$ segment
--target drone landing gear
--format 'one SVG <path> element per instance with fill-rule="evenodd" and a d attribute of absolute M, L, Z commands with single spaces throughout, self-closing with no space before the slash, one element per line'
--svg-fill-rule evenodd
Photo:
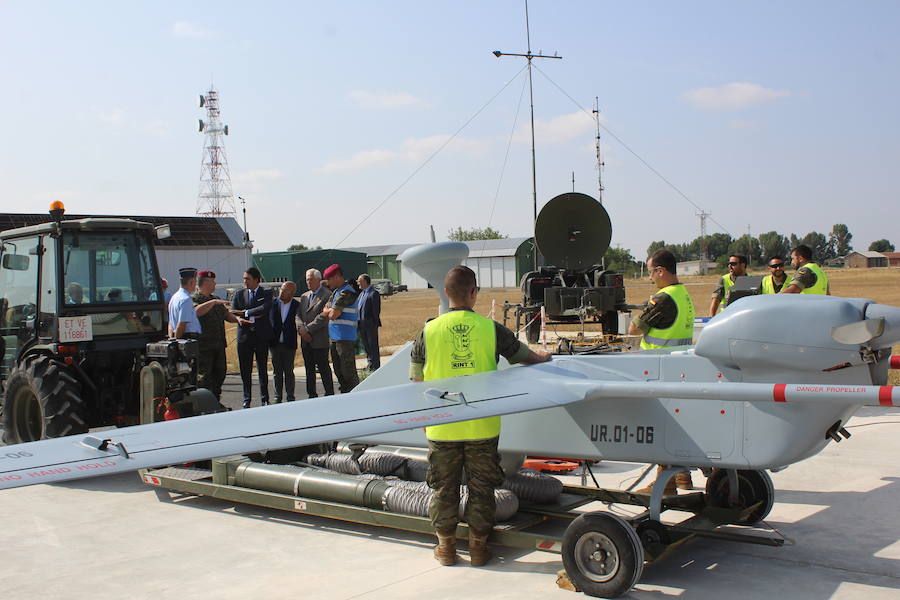
<path fill-rule="evenodd" d="M 774 502 L 774 488 L 771 478 L 765 470 L 754 470 L 714 469 L 707 479 L 706 492 L 707 503 L 709 507 L 741 510 L 736 520 L 730 522 L 737 524 L 752 525 L 764 519 L 772 509 Z"/>
<path fill-rule="evenodd" d="M 768 473 L 758 470 L 713 469 L 708 476 L 706 491 L 675 495 L 664 495 L 664 489 L 670 478 L 688 467 L 672 465 L 659 473 L 650 494 L 579 486 L 566 486 L 565 491 L 610 504 L 627 504 L 646 507 L 647 511 L 626 519 L 605 511 L 582 514 L 571 522 L 563 536 L 561 550 L 566 576 L 577 589 L 591 596 L 613 598 L 626 593 L 640 577 L 644 565 L 658 560 L 692 537 L 702 537 L 771 546 L 783 546 L 783 538 L 733 528 L 719 529 L 724 525 L 752 525 L 762 520 L 771 510 L 774 499 L 774 489 Z M 668 510 L 693 513 L 692 517 L 671 525 L 660 522 L 660 514 Z"/>

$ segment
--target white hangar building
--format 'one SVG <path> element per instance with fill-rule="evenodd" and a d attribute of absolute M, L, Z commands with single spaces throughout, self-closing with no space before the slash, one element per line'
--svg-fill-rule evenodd
<path fill-rule="evenodd" d="M 486 288 L 517 287 L 523 274 L 532 270 L 534 242 L 532 237 L 511 238 L 471 241 L 464 242 L 469 248 L 469 257 L 462 263 L 475 271 L 480 287 Z M 424 289 L 428 287 L 426 281 L 396 260 L 403 251 L 420 244 L 396 244 L 345 248 L 341 249 L 367 254 L 370 277 L 390 279 L 397 283 L 407 285 L 409 289 Z"/>

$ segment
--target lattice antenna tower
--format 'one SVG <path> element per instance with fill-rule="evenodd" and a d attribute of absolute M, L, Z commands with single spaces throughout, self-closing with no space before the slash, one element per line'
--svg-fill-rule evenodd
<path fill-rule="evenodd" d="M 596 154 L 598 177 L 598 201 L 602 206 L 603 200 L 603 194 L 604 188 L 602 182 L 602 170 L 605 165 L 601 153 L 600 119 L 599 102 L 599 97 L 595 97 L 595 107 L 592 111 L 595 119 L 597 132 L 596 135 Z"/>
<path fill-rule="evenodd" d="M 199 106 L 206 109 L 206 120 L 199 118 L 199 132 L 205 133 L 205 140 L 196 213 L 203 216 L 235 216 L 236 210 L 223 138 L 229 134 L 229 127 L 220 121 L 219 94 L 211 85 L 207 93 L 199 95 Z"/>
<path fill-rule="evenodd" d="M 700 260 L 704 262 L 708 260 L 708 245 L 706 225 L 706 219 L 712 215 L 701 209 L 699 212 L 695 213 L 700 219 L 701 254 Z M 705 264 L 701 264 L 701 272 L 705 272 Z"/>

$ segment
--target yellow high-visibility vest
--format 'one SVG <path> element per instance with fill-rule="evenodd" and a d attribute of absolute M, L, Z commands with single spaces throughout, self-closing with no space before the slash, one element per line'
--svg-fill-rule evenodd
<path fill-rule="evenodd" d="M 675 284 L 666 287 L 659 291 L 666 293 L 675 301 L 677 309 L 676 317 L 671 326 L 664 329 L 652 328 L 642 337 L 641 344 L 641 349 L 649 349 L 673 346 L 688 345 L 692 343 L 693 329 L 695 314 L 694 306 L 690 296 L 683 284 Z"/>
<path fill-rule="evenodd" d="M 817 276 L 816 282 L 813 286 L 806 288 L 801 291 L 802 294 L 811 294 L 826 295 L 828 287 L 828 279 L 821 267 L 817 263 L 808 262 L 800 268 L 807 267 Z"/>
<path fill-rule="evenodd" d="M 729 297 L 729 293 L 730 289 L 734 286 L 735 282 L 731 278 L 730 273 L 722 276 L 724 291 L 723 297 L 719 305 L 719 311 L 724 310 L 727 301 Z"/>
<path fill-rule="evenodd" d="M 775 290 L 775 284 L 774 280 L 773 275 L 768 275 L 763 278 L 762 282 L 761 291 L 762 294 L 773 294 L 777 293 Z M 784 289 L 790 284 L 791 278 L 786 276 L 781 288 L 779 289 Z"/>
<path fill-rule="evenodd" d="M 455 310 L 444 314 L 426 324 L 424 334 L 426 361 L 424 369 L 424 381 L 433 380 L 497 370 L 496 347 L 496 333 L 494 321 L 469 310 Z M 498 436 L 500 432 L 500 416 L 494 416 L 472 420 L 426 427 L 427 439 L 441 441 L 461 441 L 487 439 Z"/>

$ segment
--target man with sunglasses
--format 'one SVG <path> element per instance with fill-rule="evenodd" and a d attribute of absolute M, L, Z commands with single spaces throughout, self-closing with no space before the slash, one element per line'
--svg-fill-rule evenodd
<path fill-rule="evenodd" d="M 709 309 L 709 316 L 713 317 L 719 310 L 723 310 L 728 303 L 730 296 L 731 288 L 733 287 L 737 277 L 745 276 L 748 262 L 746 257 L 742 255 L 731 255 L 727 264 L 729 272 L 723 276 L 713 293 Z"/>
<path fill-rule="evenodd" d="M 774 256 L 767 259 L 767 265 L 769 269 L 769 274 L 762 279 L 761 294 L 775 294 L 780 292 L 789 279 L 784 268 L 785 264 L 783 258 L 779 256 Z"/>
<path fill-rule="evenodd" d="M 802 244 L 791 250 L 792 265 L 796 267 L 797 271 L 790 283 L 779 293 L 831 295 L 828 279 L 821 267 L 812 261 L 812 250 L 807 246 Z"/>
<path fill-rule="evenodd" d="M 692 342 L 695 309 L 689 293 L 677 277 L 675 259 L 671 252 L 661 248 L 648 259 L 647 266 L 651 281 L 659 290 L 652 296 L 643 312 L 632 320 L 628 333 L 632 335 L 642 335 L 641 349 L 646 350 L 686 345 Z M 677 495 L 677 488 L 689 490 L 694 488 L 689 471 L 681 471 L 666 482 L 663 495 Z M 654 484 L 636 491 L 649 494 Z M 666 466 L 658 465 L 657 478 L 661 475 Z"/>

